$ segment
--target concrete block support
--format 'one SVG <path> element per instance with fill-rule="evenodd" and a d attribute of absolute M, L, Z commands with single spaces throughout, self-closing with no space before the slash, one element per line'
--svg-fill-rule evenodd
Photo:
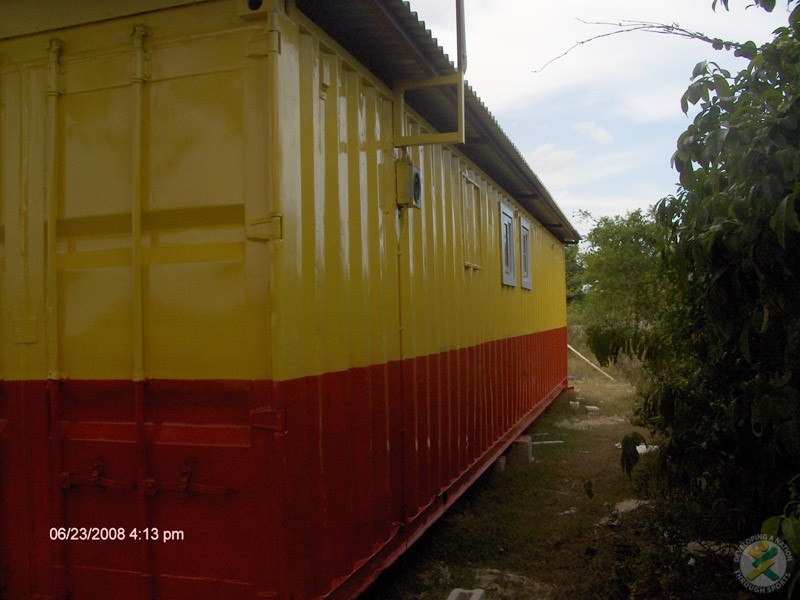
<path fill-rule="evenodd" d="M 522 465 L 531 463 L 533 460 L 531 436 L 527 435 L 522 435 L 513 442 L 509 448 L 507 459 L 509 465 Z"/>
<path fill-rule="evenodd" d="M 485 591 L 482 589 L 466 590 L 458 588 L 453 590 L 448 597 L 447 600 L 485 600 Z"/>

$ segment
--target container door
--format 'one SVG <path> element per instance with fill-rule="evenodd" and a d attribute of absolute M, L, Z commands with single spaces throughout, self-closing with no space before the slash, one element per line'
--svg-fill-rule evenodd
<path fill-rule="evenodd" d="M 120 24 L 120 30 L 97 38 L 94 51 L 73 37 L 55 52 L 60 77 L 46 130 L 54 145 L 56 227 L 47 233 L 58 309 L 48 314 L 50 383 L 48 390 L 54 485 L 53 523 L 57 596 L 74 599 L 234 598 L 276 597 L 277 582 L 274 442 L 282 433 L 282 413 L 271 408 L 268 364 L 268 220 L 266 55 L 250 51 L 254 32 L 198 32 L 193 22 L 165 12 L 148 27 Z M 157 33 L 184 29 L 186 37 L 159 38 Z"/>
<path fill-rule="evenodd" d="M 283 428 L 280 413 L 253 406 L 267 403 L 268 391 L 246 383 L 152 381 L 140 386 L 120 383 L 72 382 L 59 384 L 60 422 L 51 425 L 59 434 L 61 458 L 56 482 L 62 501 L 55 533 L 57 584 L 73 598 L 250 598 L 275 591 L 278 563 L 276 554 L 274 501 L 276 482 L 269 474 L 278 471 L 274 462 L 276 438 Z"/>

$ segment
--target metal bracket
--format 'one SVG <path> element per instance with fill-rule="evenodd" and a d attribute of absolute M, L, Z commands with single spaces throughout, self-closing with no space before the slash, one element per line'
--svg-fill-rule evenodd
<path fill-rule="evenodd" d="M 464 77 L 462 71 L 453 74 L 415 81 L 411 80 L 398 80 L 394 86 L 394 147 L 403 147 L 424 145 L 441 144 L 464 143 L 465 139 L 464 116 Z M 451 86 L 457 86 L 457 130 L 452 132 L 412 135 L 405 135 L 405 92 L 409 90 L 431 87 Z"/>
<path fill-rule="evenodd" d="M 132 80 L 133 83 L 144 83 L 150 78 L 150 56 L 146 51 L 144 45 L 146 39 L 149 34 L 149 30 L 146 25 L 140 24 L 134 26 L 131 32 L 134 43 L 134 68 Z"/>
<path fill-rule="evenodd" d="M 256 241 L 263 241 L 278 240 L 282 239 L 282 215 L 278 214 L 254 219 L 248 222 L 246 228 L 246 237 L 251 240 Z"/>
<path fill-rule="evenodd" d="M 395 147 L 403 147 L 423 145 L 465 143 L 464 75 L 467 67 L 467 57 L 465 37 L 465 23 L 464 0 L 456 0 L 457 64 L 457 72 L 451 75 L 439 76 L 417 81 L 401 80 L 394 83 L 394 116 L 393 123 Z M 457 130 L 453 132 L 413 135 L 405 135 L 405 91 L 413 89 L 444 86 L 455 85 L 457 90 Z"/>
<path fill-rule="evenodd" d="M 63 41 L 56 39 L 51 39 L 48 50 L 49 64 L 47 94 L 49 96 L 60 96 L 63 92 L 63 76 L 61 62 L 61 56 L 64 46 Z"/>
<path fill-rule="evenodd" d="M 267 56 L 272 53 L 281 54 L 281 36 L 280 19 L 285 17 L 285 7 L 282 0 L 268 0 L 263 2 L 250 0 L 240 0 L 240 4 L 238 14 L 240 18 L 247 20 L 261 19 L 268 21 L 268 25 L 263 34 L 247 44 L 246 56 L 251 57 Z"/>
<path fill-rule="evenodd" d="M 245 55 L 248 57 L 253 58 L 265 57 L 273 53 L 279 54 L 281 41 L 280 38 L 280 30 L 276 28 L 272 28 L 265 30 L 265 32 L 247 43 Z"/>
<path fill-rule="evenodd" d="M 252 427 L 282 433 L 287 433 L 286 422 L 286 409 L 281 409 L 264 408 L 253 410 L 250 414 Z"/>

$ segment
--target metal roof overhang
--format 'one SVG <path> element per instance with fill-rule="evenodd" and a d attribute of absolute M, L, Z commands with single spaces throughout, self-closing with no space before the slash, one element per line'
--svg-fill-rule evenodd
<path fill-rule="evenodd" d="M 399 80 L 420 80 L 456 73 L 455 67 L 407 2 L 400 0 L 295 0 L 295 6 L 327 33 L 389 87 Z M 563 243 L 576 243 L 581 237 L 558 207 L 550 194 L 471 87 L 465 86 L 465 144 L 455 144 L 457 149 L 484 171 Z M 406 102 L 438 131 L 456 131 L 456 91 L 450 88 L 434 87 L 406 91 Z"/>

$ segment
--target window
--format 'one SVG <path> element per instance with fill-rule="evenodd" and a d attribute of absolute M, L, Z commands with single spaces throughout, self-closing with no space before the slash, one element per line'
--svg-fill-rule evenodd
<path fill-rule="evenodd" d="M 465 267 L 475 269 L 481 269 L 482 261 L 481 243 L 482 239 L 481 222 L 481 190 L 478 182 L 467 173 L 462 171 L 462 189 L 464 260 Z"/>
<path fill-rule="evenodd" d="M 531 231 L 530 222 L 524 218 L 520 218 L 520 243 L 521 265 L 521 286 L 525 289 L 532 290 L 531 261 Z"/>
<path fill-rule="evenodd" d="M 515 237 L 514 214 L 512 209 L 502 204 L 500 205 L 501 215 L 501 246 L 502 268 L 502 284 L 516 287 L 516 276 L 515 253 L 516 250 Z"/>

